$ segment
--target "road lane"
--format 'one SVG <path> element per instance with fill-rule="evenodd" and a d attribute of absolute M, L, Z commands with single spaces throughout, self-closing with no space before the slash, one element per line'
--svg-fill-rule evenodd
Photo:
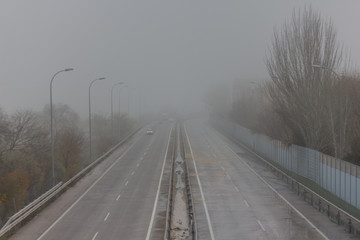
<path fill-rule="evenodd" d="M 154 128 L 155 132 L 154 135 L 146 135 L 142 133 L 138 140 L 126 151 L 122 157 L 117 160 L 112 167 L 85 192 L 71 208 L 68 212 L 61 217 L 40 239 L 119 239 L 119 235 L 124 239 L 145 239 L 152 212 L 164 157 L 171 127 L 171 124 L 161 124 Z M 33 236 L 26 238 L 26 231 L 21 231 L 12 237 L 15 239 L 38 239 Z M 32 227 L 27 226 L 28 229 Z"/>
<path fill-rule="evenodd" d="M 294 214 L 290 214 L 288 209 L 264 183 L 243 163 L 235 153 L 231 151 L 223 140 L 215 134 L 213 129 L 200 120 L 195 120 L 186 122 L 187 131 L 206 201 L 210 219 L 213 229 L 215 239 L 299 239 L 299 235 L 303 239 L 324 239 L 318 232 L 308 225 L 304 219 Z M 198 210 L 197 206 L 202 205 L 202 199 L 195 199 L 196 204 L 195 208 L 196 214 L 197 225 L 203 226 L 205 221 L 204 214 L 197 214 Z M 207 234 L 199 231 L 199 239 L 207 239 L 200 236 Z M 206 231 L 203 227 L 202 231 Z"/>

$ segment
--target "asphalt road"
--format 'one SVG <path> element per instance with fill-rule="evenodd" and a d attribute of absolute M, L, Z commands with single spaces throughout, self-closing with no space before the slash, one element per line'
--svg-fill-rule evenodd
<path fill-rule="evenodd" d="M 189 165 L 191 169 L 193 196 L 199 239 L 237 239 L 325 239 L 320 232 L 308 224 L 305 219 L 293 213 L 255 173 L 251 171 L 245 161 L 238 156 L 246 151 L 240 148 L 230 149 L 227 143 L 208 125 L 204 121 L 192 120 L 185 124 L 193 156 L 195 161 Z"/>
<path fill-rule="evenodd" d="M 144 131 L 137 134 L 132 141 L 109 157 L 108 162 L 96 168 L 92 173 L 62 196 L 14 235 L 11 239 L 22 239 L 77 240 L 124 239 L 143 240 L 150 237 L 148 230 L 154 220 L 153 209 L 168 143 L 170 131 L 172 124 L 164 123 L 154 126 L 155 134 L 146 136 Z"/>
<path fill-rule="evenodd" d="M 166 203 L 167 202 L 168 178 L 171 167 L 169 157 L 165 159 L 172 123 L 165 122 L 154 126 L 155 135 L 145 135 L 144 130 L 137 134 L 85 177 L 18 231 L 11 239 L 23 240 L 44 239 L 73 239 L 80 240 L 123 239 L 140 240 L 162 239 L 164 235 Z M 305 218 L 291 210 L 270 188 L 259 175 L 263 176 L 279 193 L 286 193 L 287 187 L 243 148 L 223 136 L 202 120 L 189 120 L 184 124 L 189 142 L 187 158 L 193 158 L 188 163 L 198 236 L 198 239 L 208 240 L 269 239 L 348 239 L 351 238 L 311 207 L 303 207 L 302 212 L 317 222 L 318 228 L 310 225 Z M 324 231 L 328 237 L 323 236 Z"/>

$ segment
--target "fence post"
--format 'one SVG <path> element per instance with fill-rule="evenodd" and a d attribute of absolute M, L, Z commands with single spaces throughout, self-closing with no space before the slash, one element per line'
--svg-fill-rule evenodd
<path fill-rule="evenodd" d="M 355 172 L 356 170 L 355 175 L 355 205 L 358 209 L 359 208 L 358 203 L 358 190 L 357 192 L 358 188 L 357 190 L 358 174 L 357 176 L 358 170 L 358 166 L 355 166 Z"/>
<path fill-rule="evenodd" d="M 349 233 L 353 232 L 352 231 L 352 223 L 350 217 L 348 222 L 349 228 Z"/>
<path fill-rule="evenodd" d="M 299 187 L 300 189 L 299 183 L 300 182 L 297 183 L 298 187 L 297 186 L 298 193 L 298 197 L 300 195 L 300 191 Z"/>

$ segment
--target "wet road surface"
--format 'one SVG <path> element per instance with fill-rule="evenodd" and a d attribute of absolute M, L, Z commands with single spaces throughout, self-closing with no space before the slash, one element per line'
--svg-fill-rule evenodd
<path fill-rule="evenodd" d="M 326 239 L 317 230 L 312 227 L 301 217 L 291 211 L 274 193 L 262 180 L 252 172 L 236 153 L 240 153 L 245 151 L 239 148 L 235 152 L 228 147 L 227 143 L 220 138 L 210 126 L 199 120 L 187 121 L 185 124 L 195 164 L 189 164 L 191 168 L 193 195 L 195 206 L 195 210 L 199 239 L 296 239 Z M 197 169 L 200 185 L 195 177 Z"/>

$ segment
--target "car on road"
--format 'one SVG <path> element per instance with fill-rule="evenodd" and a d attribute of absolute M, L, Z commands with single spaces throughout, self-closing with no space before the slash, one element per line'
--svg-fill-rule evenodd
<path fill-rule="evenodd" d="M 153 135 L 154 133 L 155 132 L 151 129 L 149 127 L 146 131 L 146 135 Z"/>

